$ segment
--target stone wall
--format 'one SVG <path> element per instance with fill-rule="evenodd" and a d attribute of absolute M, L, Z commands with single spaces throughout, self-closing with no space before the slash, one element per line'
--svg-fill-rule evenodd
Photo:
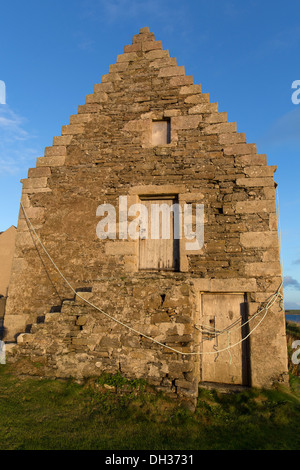
<path fill-rule="evenodd" d="M 4 232 L 0 233 L 0 296 L 6 297 L 8 294 L 8 290 L 9 286 L 12 263 L 14 252 L 16 232 L 16 227 L 12 226 Z"/>
<path fill-rule="evenodd" d="M 247 143 L 245 133 L 237 133 L 235 123 L 227 122 L 227 113 L 219 112 L 217 103 L 210 103 L 209 98 L 176 61 L 147 28 L 143 28 L 117 59 L 86 101 L 70 119 L 70 124 L 62 127 L 62 133 L 37 161 L 36 168 L 29 169 L 28 178 L 23 181 L 22 203 L 39 237 L 55 262 L 74 289 L 91 290 L 91 300 L 107 313 L 147 335 L 184 352 L 197 352 L 202 333 L 195 326 L 200 321 L 199 292 L 239 292 L 247 296 L 250 318 L 267 298 L 274 293 L 281 283 L 281 273 L 273 173 L 277 168 L 267 165 L 266 156 L 257 154 L 255 145 Z M 178 354 L 131 332 L 93 309 L 74 306 L 73 293 L 57 272 L 29 229 L 24 213 L 20 210 L 10 295 L 7 306 L 8 339 L 13 339 L 29 325 L 34 325 L 32 331 L 19 339 L 19 354 L 43 357 L 49 374 L 81 376 L 119 370 L 128 376 L 143 377 L 173 392 L 196 395 L 204 356 Z M 99 204 L 108 203 L 118 207 L 118 196 L 127 196 L 129 205 L 138 202 L 139 196 L 176 194 L 181 205 L 186 202 L 204 204 L 205 220 L 205 238 L 203 248 L 195 252 L 186 250 L 185 239 L 180 240 L 180 272 L 143 272 L 138 269 L 138 240 L 100 240 L 96 234 L 97 222 L 96 211 Z M 285 376 L 287 369 L 284 314 L 277 301 L 259 328 L 255 329 L 255 321 L 249 325 L 254 331 L 250 338 L 251 364 L 251 385 L 265 386 Z M 170 144 L 154 146 L 151 139 L 152 120 L 170 119 L 171 139 Z M 46 315 L 44 323 L 38 323 L 38 318 Z M 67 299 L 73 299 L 68 307 Z"/>

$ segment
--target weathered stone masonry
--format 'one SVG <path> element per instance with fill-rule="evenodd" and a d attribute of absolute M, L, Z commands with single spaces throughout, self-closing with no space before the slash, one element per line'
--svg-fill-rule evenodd
<path fill-rule="evenodd" d="M 257 155 L 255 144 L 247 144 L 245 133 L 237 133 L 236 124 L 227 122 L 227 113 L 219 112 L 217 103 L 210 103 L 209 98 L 176 61 L 147 28 L 143 28 L 117 59 L 86 101 L 53 141 L 23 182 L 22 203 L 30 220 L 46 248 L 71 285 L 104 311 L 141 332 L 183 352 L 210 351 L 238 341 L 245 333 L 239 328 L 229 337 L 207 339 L 199 326 L 204 323 L 222 329 L 236 319 L 251 319 L 261 304 L 276 291 L 281 282 L 281 273 L 273 173 L 277 167 L 267 166 L 266 155 Z M 286 377 L 287 367 L 284 314 L 277 301 L 264 320 L 246 343 L 216 355 L 180 355 L 130 331 L 76 298 L 54 268 L 29 229 L 22 210 L 20 210 L 15 254 L 5 322 L 9 342 L 18 336 L 18 342 L 10 361 L 24 360 L 24 371 L 35 373 L 31 363 L 43 364 L 36 373 L 61 377 L 71 376 L 80 378 L 119 370 L 128 377 L 142 377 L 163 390 L 187 396 L 197 396 L 198 382 L 205 381 L 267 386 Z M 129 205 L 139 201 L 140 196 L 177 196 L 179 203 L 203 203 L 205 210 L 205 242 L 202 251 L 186 252 L 184 239 L 180 240 L 179 271 L 139 271 L 139 240 L 100 240 L 96 235 L 98 204 L 111 203 L 117 207 L 119 196 L 127 196 Z M 169 120 L 171 132 L 170 144 L 152 145 L 152 121 Z M 257 319 L 247 325 L 251 333 Z"/>

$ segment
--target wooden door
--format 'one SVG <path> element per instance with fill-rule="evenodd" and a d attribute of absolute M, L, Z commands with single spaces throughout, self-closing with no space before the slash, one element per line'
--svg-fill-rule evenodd
<path fill-rule="evenodd" d="M 148 233 L 142 234 L 139 243 L 139 269 L 144 270 L 178 270 L 179 262 L 179 239 L 174 238 L 174 233 L 179 233 L 175 229 L 174 225 L 176 218 L 172 209 L 172 205 L 177 203 L 175 198 L 161 198 L 157 199 L 151 199 L 149 198 L 141 199 L 141 202 L 147 207 L 148 213 Z"/>
<path fill-rule="evenodd" d="M 202 382 L 214 382 L 228 384 L 242 384 L 247 385 L 248 375 L 248 359 L 244 341 L 241 342 L 242 338 L 246 336 L 246 332 L 244 324 L 246 320 L 246 316 L 247 312 L 244 294 L 226 293 L 222 294 L 204 293 L 200 295 L 200 330 L 202 331 L 200 348 L 202 353 L 200 377 Z"/>

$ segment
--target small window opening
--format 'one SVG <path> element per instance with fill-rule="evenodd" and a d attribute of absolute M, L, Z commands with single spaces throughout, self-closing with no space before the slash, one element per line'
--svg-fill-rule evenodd
<path fill-rule="evenodd" d="M 152 143 L 154 146 L 158 145 L 162 145 L 169 144 L 171 140 L 171 135 L 170 120 L 162 120 L 158 121 L 152 121 Z"/>

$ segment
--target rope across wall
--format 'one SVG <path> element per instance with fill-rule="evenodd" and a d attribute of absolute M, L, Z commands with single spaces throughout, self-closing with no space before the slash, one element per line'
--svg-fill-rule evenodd
<path fill-rule="evenodd" d="M 119 320 L 106 312 L 102 309 L 83 297 L 74 288 L 66 278 L 56 264 L 40 239 L 26 212 L 22 202 L 20 204 L 26 220 L 29 230 L 33 232 L 39 244 L 55 269 L 74 294 L 84 302 L 111 320 L 126 328 L 134 333 L 147 339 L 169 350 L 181 355 L 188 356 L 193 356 L 209 354 L 218 354 L 224 351 L 228 351 L 234 347 L 240 344 L 248 338 L 260 325 L 262 323 L 271 307 L 275 304 L 278 299 L 282 300 L 283 297 L 280 291 L 282 286 L 282 282 L 273 295 L 265 302 L 252 317 L 242 324 L 235 322 L 233 324 L 222 330 L 214 330 L 214 336 L 218 337 L 225 334 L 229 335 L 236 328 L 242 328 L 246 325 L 251 322 L 261 314 L 264 313 L 258 322 L 247 335 L 240 340 L 233 344 L 229 344 L 224 348 L 212 351 L 184 352 L 163 343 L 150 336 L 147 335 L 137 330 L 131 326 Z M 195 328 L 208 328 L 204 325 L 194 325 Z"/>

